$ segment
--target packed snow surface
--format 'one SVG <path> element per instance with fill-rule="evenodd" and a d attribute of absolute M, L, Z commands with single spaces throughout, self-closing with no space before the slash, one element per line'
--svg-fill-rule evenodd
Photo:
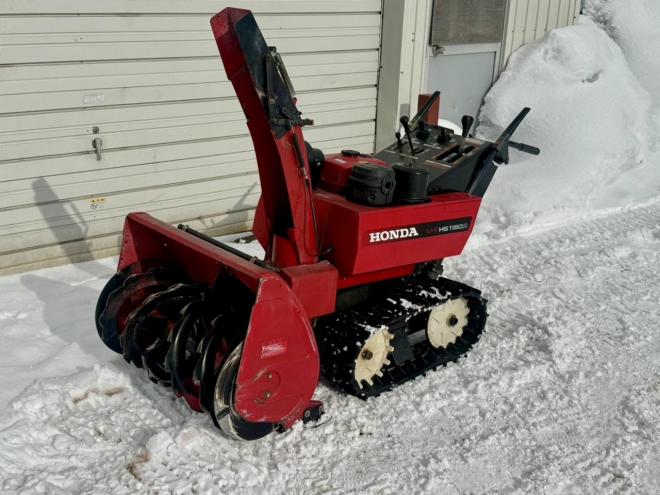
<path fill-rule="evenodd" d="M 447 275 L 482 289 L 489 300 L 489 322 L 483 338 L 467 358 L 366 402 L 320 386 L 317 393 L 328 411 L 317 427 L 297 427 L 250 444 L 225 439 L 207 416 L 191 412 L 171 391 L 156 385 L 102 345 L 95 332 L 92 315 L 96 296 L 113 270 L 113 260 L 60 267 L 0 279 L 1 329 L 3 337 L 0 442 L 0 492 L 5 493 L 262 493 L 658 493 L 660 489 L 660 342 L 657 333 L 660 316 L 660 202 L 524 237 L 516 237 L 480 246 L 447 263 Z"/>
<path fill-rule="evenodd" d="M 225 439 L 206 415 L 193 413 L 167 389 L 152 384 L 142 371 L 133 368 L 101 344 L 92 321 L 99 290 L 114 271 L 115 258 L 0 278 L 0 380 L 0 493 L 288 493 L 430 493 L 609 493 L 656 494 L 660 492 L 660 219 L 658 132 L 658 38 L 660 15 L 656 1 L 591 0 L 586 4 L 596 23 L 583 18 L 577 26 L 554 31 L 544 39 L 520 50 L 487 98 L 481 117 L 480 133 L 495 136 L 525 104 L 534 108 L 515 139 L 542 147 L 542 156 L 529 158 L 514 152 L 512 165 L 499 171 L 485 199 L 476 234 L 463 256 L 446 261 L 446 275 L 481 289 L 489 302 L 489 319 L 484 336 L 467 358 L 366 402 L 336 392 L 321 384 L 317 393 L 328 411 L 317 425 L 295 428 L 250 444 Z"/>

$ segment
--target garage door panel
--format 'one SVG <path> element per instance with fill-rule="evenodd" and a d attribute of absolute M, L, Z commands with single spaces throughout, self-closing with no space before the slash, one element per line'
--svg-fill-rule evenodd
<path fill-rule="evenodd" d="M 131 211 L 138 211 L 146 205 L 151 209 L 163 204 L 191 202 L 212 194 L 219 197 L 237 197 L 242 194 L 259 188 L 256 172 L 239 175 L 231 175 L 210 180 L 190 182 L 183 181 L 161 187 L 139 187 L 105 196 L 102 209 L 92 201 L 99 197 L 92 194 L 64 201 L 59 199 L 48 189 L 35 199 L 36 209 L 33 206 L 0 210 L 0 224 L 4 232 L 11 233 L 16 231 L 31 230 L 29 226 L 44 220 L 50 225 L 58 225 L 78 216 L 82 219 L 93 218 L 103 218 L 117 214 L 125 214 Z M 34 179 L 47 187 L 47 178 Z M 80 190 L 81 195 L 88 191 Z"/>
<path fill-rule="evenodd" d="M 102 162 L 97 161 L 94 153 L 91 149 L 83 155 L 73 156 L 49 156 L 32 160 L 26 159 L 19 161 L 0 162 L 0 173 L 13 180 L 23 178 L 98 169 L 137 164 L 212 155 L 221 151 L 225 152 L 246 151 L 252 149 L 251 139 L 247 136 L 237 136 L 220 140 L 214 135 L 212 139 L 174 144 L 167 143 L 129 149 L 109 150 L 104 151 Z M 305 133 L 306 139 L 316 145 L 329 137 L 338 138 L 347 138 L 358 136 L 373 135 L 373 126 L 371 121 L 337 126 L 333 128 L 308 128 Z"/>
<path fill-rule="evenodd" d="M 62 185 L 54 185 L 52 179 L 37 178 L 23 181 L 21 189 L 0 195 L 0 210 L 12 208 L 28 207 L 33 204 L 46 201 L 68 201 L 72 199 L 91 196 L 108 198 L 108 196 L 135 189 L 155 188 L 188 183 L 217 180 L 237 175 L 253 174 L 257 171 L 254 159 L 249 153 L 243 153 L 241 159 L 235 159 L 230 162 L 219 161 L 226 155 L 210 158 L 197 159 L 207 164 L 203 165 L 191 161 L 175 166 L 164 167 L 141 174 L 137 173 L 116 175 L 108 174 L 101 180 L 99 174 L 90 180 L 80 180 L 77 174 L 69 177 L 68 182 Z"/>
<path fill-rule="evenodd" d="M 97 120 L 87 125 L 55 128 L 44 128 L 44 118 L 50 116 L 54 122 L 61 120 L 66 116 L 79 114 L 71 112 L 60 112 L 56 114 L 34 115 L 33 126 L 42 126 L 35 129 L 10 132 L 0 132 L 0 143 L 57 138 L 73 136 L 90 136 L 94 133 L 92 126 L 103 123 L 99 127 L 103 133 L 111 133 L 152 129 L 158 129 L 198 124 L 218 125 L 216 123 L 230 121 L 239 114 L 240 108 L 236 100 L 224 100 L 220 102 L 226 104 L 225 111 L 208 112 L 204 106 L 209 107 L 206 101 L 200 108 L 208 114 L 186 114 L 182 117 L 165 117 L 155 120 L 133 120 L 115 123 L 106 123 L 102 120 Z M 356 101 L 338 102 L 330 104 L 306 105 L 302 108 L 305 116 L 314 119 L 317 125 L 325 125 L 325 114 L 332 112 L 347 111 L 346 115 L 350 121 L 355 111 L 359 109 L 369 109 L 374 111 L 375 100 L 365 99 Z M 245 125 L 244 119 L 240 119 L 236 124 L 238 126 Z M 6 128 L 11 130 L 11 124 L 7 121 Z M 0 117 L 0 130 L 4 121 Z M 231 114 L 232 118 L 223 119 L 227 115 Z M 130 107 L 131 111 L 137 107 Z"/>
<path fill-rule="evenodd" d="M 121 242 L 121 236 L 119 231 L 109 234 L 86 238 L 80 241 L 72 241 L 65 243 L 54 242 L 28 251 L 20 249 L 2 255 L 7 261 L 7 265 L 12 267 L 13 271 L 26 271 L 47 266 L 54 266 L 79 261 L 89 260 L 91 253 L 103 257 L 111 256 L 116 254 Z M 207 217 L 189 219 L 183 221 L 194 229 L 206 231 L 212 234 L 220 232 L 226 233 L 243 232 L 248 229 L 254 216 L 254 210 L 244 210 L 244 211 L 212 215 Z M 115 223 L 121 226 L 122 219 Z M 208 207 L 210 205 L 200 205 Z"/>
<path fill-rule="evenodd" d="M 23 249 L 27 245 L 45 245 L 69 242 L 80 239 L 106 235 L 110 232 L 116 233 L 121 232 L 126 214 L 131 211 L 116 211 L 114 215 L 96 215 L 86 214 L 81 218 L 77 218 L 75 212 L 66 211 L 59 221 L 52 220 L 47 230 L 43 230 L 43 222 L 35 222 L 31 225 L 34 229 L 23 232 L 3 233 L 3 242 L 0 246 L 0 255 L 5 253 Z M 258 192 L 250 195 L 239 194 L 232 197 L 224 197 L 217 195 L 195 196 L 195 198 L 185 198 L 156 205 L 149 211 L 164 221 L 174 224 L 187 219 L 196 218 L 200 211 L 232 212 L 236 213 L 253 210 L 256 206 L 259 196 Z M 235 209 L 236 205 L 242 205 L 244 209 Z"/>
<path fill-rule="evenodd" d="M 47 44 L 19 45 L 5 45 L 0 48 L 0 64 L 41 63 L 63 62 L 87 60 L 120 60 L 143 59 L 174 58 L 205 56 L 212 56 L 218 51 L 213 43 L 205 40 L 144 42 Z M 330 35 L 305 38 L 272 38 L 268 40 L 269 44 L 277 46 L 282 52 L 304 52 L 357 50 L 373 50 L 378 48 L 380 40 L 379 34 L 368 34 L 348 36 L 339 36 L 335 33 Z"/>
<path fill-rule="evenodd" d="M 6 182 L 5 192 L 0 197 L 0 210 L 32 205 L 39 202 L 60 200 L 65 201 L 82 196 L 102 197 L 133 188 L 155 187 L 179 183 L 183 181 L 198 181 L 245 173 L 252 173 L 256 171 L 256 164 L 252 150 L 219 155 L 121 167 L 96 171 L 77 172 L 46 177 L 34 177 Z M 354 137 L 315 142 L 315 146 L 319 147 L 326 153 L 335 153 L 343 149 L 350 148 L 362 151 L 368 149 L 370 136 L 356 136 Z"/>
<path fill-rule="evenodd" d="M 184 174 L 187 180 L 197 180 L 219 176 L 220 169 L 225 170 L 227 174 L 256 171 L 256 163 L 251 148 L 248 152 L 225 153 L 217 155 L 127 166 L 91 171 L 81 171 L 73 173 L 48 176 L 46 186 L 58 199 L 65 200 L 79 196 L 81 189 L 90 189 L 90 185 L 95 185 L 94 194 L 103 196 L 121 190 L 129 189 L 132 184 L 142 184 L 149 179 L 156 185 L 166 184 L 169 176 L 175 184 Z M 25 179 L 13 180 L 4 184 L 4 193 L 0 196 L 1 208 L 6 208 L 32 204 L 40 186 L 35 177 Z M 356 137 L 316 142 L 314 146 L 321 147 L 325 154 L 338 152 L 342 149 L 353 149 L 365 151 L 371 147 L 370 136 L 354 136 Z"/>
<path fill-rule="evenodd" d="M 8 266 L 16 266 L 55 257 L 57 252 L 65 251 L 62 262 L 69 262 L 76 250 L 66 246 L 62 248 L 60 243 L 68 243 L 86 236 L 84 249 L 80 251 L 83 255 L 82 259 L 88 259 L 91 251 L 97 252 L 105 246 L 95 244 L 95 237 L 110 237 L 118 242 L 126 213 L 121 211 L 116 215 L 85 214 L 80 217 L 66 204 L 61 207 L 65 213 L 58 221 L 51 221 L 46 231 L 43 227 L 43 221 L 37 220 L 26 227 L 32 229 L 10 233 L 0 228 L 0 235 L 4 239 L 0 246 L 0 253 Z M 208 197 L 195 194 L 193 198 L 183 200 L 178 202 L 160 203 L 152 205 L 149 211 L 164 221 L 171 223 L 185 222 L 198 229 L 224 232 L 231 231 L 235 221 L 241 231 L 247 226 L 241 222 L 251 221 L 260 192 L 256 191 L 252 194 L 235 196 L 223 199 L 212 194 Z M 348 147 L 360 150 L 373 145 L 373 138 L 360 143 L 355 141 L 339 139 L 328 142 L 327 152 L 337 152 L 341 149 Z M 246 209 L 229 213 L 210 215 L 200 218 L 199 211 L 225 211 L 238 204 Z M 25 245 L 44 246 L 26 254 Z M 55 245 L 60 245 L 60 249 L 53 249 Z M 111 254 L 115 251 L 110 251 L 103 254 Z M 238 221 L 239 216 L 245 219 Z M 43 263 L 38 261 L 37 266 Z"/>
<path fill-rule="evenodd" d="M 90 63 L 51 64 L 6 66 L 0 72 L 0 81 L 8 81 L 17 80 L 26 81 L 38 79 L 70 78 L 142 74 L 168 74 L 181 72 L 212 71 L 219 70 L 223 75 L 222 63 L 217 54 L 207 57 L 196 57 L 188 59 L 113 61 L 105 61 Z M 290 74 L 299 67 L 316 67 L 319 71 L 324 67 L 332 68 L 345 63 L 365 63 L 378 61 L 378 53 L 373 51 L 344 51 L 339 54 L 330 52 L 309 54 L 303 53 L 281 54 Z"/>
<path fill-rule="evenodd" d="M 4 0 L 0 5 L 0 14 L 31 14 L 35 13 L 48 14 L 138 14 L 152 13 L 157 14 L 208 14 L 213 15 L 222 9 L 240 4 L 258 14 L 278 14 L 286 12 L 323 12 L 327 13 L 356 12 L 379 12 L 381 7 L 380 0 L 253 0 L 249 2 L 205 0 L 189 0 L 185 2 L 178 0 L 160 0 L 156 2 L 150 2 L 131 0 L 95 0 L 91 2 L 87 0 Z"/>
<path fill-rule="evenodd" d="M 38 17 L 15 15 L 0 24 L 0 34 L 20 34 L 33 35 L 33 33 L 62 33 L 67 34 L 117 32 L 131 33 L 142 32 L 158 32 L 173 33 L 184 31 L 200 31 L 209 35 L 210 15 L 206 14 L 182 15 L 148 15 L 118 16 L 96 16 L 92 15 L 69 17 L 42 15 Z M 371 12 L 363 13 L 329 15 L 311 13 L 274 16 L 255 14 L 257 21 L 264 32 L 275 30 L 319 29 L 328 28 L 338 29 L 359 27 L 364 28 L 380 28 L 380 14 Z"/>
<path fill-rule="evenodd" d="M 0 95 L 0 108 L 7 113 L 29 112 L 78 108 L 88 106 L 129 105 L 178 101 L 226 98 L 234 99 L 234 90 L 229 82 L 153 86 L 152 87 L 104 88 L 85 91 L 67 91 L 52 93 L 42 93 L 7 95 Z M 296 89 L 302 94 L 306 91 L 318 91 L 334 89 L 350 86 L 374 86 L 377 81 L 377 74 L 373 72 L 362 73 L 298 77 L 295 81 Z"/>
<path fill-rule="evenodd" d="M 168 32 L 149 32 L 135 31 L 119 32 L 53 33 L 33 34 L 0 34 L 0 43 L 6 46 L 55 45 L 74 46 L 79 47 L 88 44 L 113 44 L 118 48 L 127 43 L 145 43 L 156 42 L 179 43 L 189 41 L 200 41 L 207 42 L 214 39 L 208 24 L 205 30 L 194 31 L 176 30 Z M 339 33 L 342 37 L 363 36 L 379 36 L 379 27 L 353 27 L 343 26 L 339 31 L 337 27 L 325 27 L 310 28 L 303 23 L 299 29 L 262 29 L 263 36 L 272 44 L 276 44 L 280 40 L 288 39 L 307 40 L 314 38 L 337 38 Z M 291 50 L 296 52 L 301 50 Z"/>
<path fill-rule="evenodd" d="M 93 253 L 111 254 L 116 249 L 126 213 L 145 210 L 170 223 L 184 221 L 214 233 L 247 227 L 259 196 L 259 183 L 254 154 L 242 111 L 225 76 L 209 26 L 210 16 L 231 2 L 204 0 L 94 0 L 5 0 L 0 3 L 0 194 L 0 273 L 23 266 L 87 258 Z M 306 139 L 327 153 L 347 148 L 373 152 L 382 1 L 267 0 L 237 3 L 249 6 L 256 14 L 269 44 L 279 47 L 296 89 L 300 109 L 317 124 L 304 130 Z M 104 140 L 100 162 L 92 150 L 92 138 Z"/>
<path fill-rule="evenodd" d="M 70 91 L 79 90 L 96 91 L 104 89 L 149 86 L 190 84 L 209 83 L 226 83 L 227 79 L 221 67 L 217 66 L 210 70 L 191 70 L 187 72 L 167 72 L 151 74 L 134 74 L 128 75 L 122 74 L 81 77 L 50 78 L 44 79 L 0 81 L 0 95 L 13 95 L 31 93 L 50 93 L 55 86 L 60 91 Z M 368 62 L 359 62 L 335 64 L 295 66 L 289 72 L 290 77 L 296 80 L 303 77 L 334 76 L 340 75 L 346 78 L 344 86 L 350 85 L 350 75 L 357 73 L 371 73 L 376 74 L 378 70 L 378 59 L 374 57 Z"/>
<path fill-rule="evenodd" d="M 114 107 L 88 108 L 84 112 L 64 111 L 41 112 L 24 115 L 0 115 L 0 142 L 15 141 L 13 135 L 21 132 L 33 130 L 40 132 L 39 137 L 78 135 L 92 133 L 92 126 L 101 126 L 102 130 L 118 131 L 161 126 L 163 122 L 189 118 L 204 117 L 239 111 L 240 105 L 235 98 L 198 101 L 171 102 L 155 105 L 137 105 Z M 350 108 L 350 106 L 375 106 L 377 93 L 375 87 L 360 87 L 321 92 L 310 92 L 298 95 L 298 107 L 307 115 L 313 116 L 316 111 L 323 111 L 329 106 L 333 108 Z M 25 134 L 25 139 L 34 138 L 29 134 Z M 78 130 L 74 130 L 75 126 L 79 126 Z"/>
<path fill-rule="evenodd" d="M 98 134 L 102 138 L 104 153 L 112 152 L 112 150 L 132 147 L 161 145 L 178 141 L 186 141 L 221 138 L 225 138 L 242 135 L 245 131 L 245 124 L 242 114 L 224 114 L 225 120 L 218 120 L 213 123 L 207 123 L 123 132 L 108 133 Z M 5 161 L 28 157 L 40 156 L 44 149 L 48 150 L 50 156 L 64 154 L 93 152 L 91 141 L 94 135 L 89 136 L 61 137 L 52 139 L 0 143 L 0 155 Z M 353 120 L 358 122 L 372 120 L 376 117 L 374 107 L 316 113 L 314 117 L 318 126 L 330 126 L 342 123 L 346 124 Z"/>

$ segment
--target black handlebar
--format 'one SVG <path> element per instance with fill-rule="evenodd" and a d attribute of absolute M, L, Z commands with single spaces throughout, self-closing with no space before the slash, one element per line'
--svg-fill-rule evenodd
<path fill-rule="evenodd" d="M 513 141 L 509 141 L 509 146 L 522 152 L 534 155 L 539 155 L 541 150 L 537 147 L 522 143 L 515 142 Z"/>

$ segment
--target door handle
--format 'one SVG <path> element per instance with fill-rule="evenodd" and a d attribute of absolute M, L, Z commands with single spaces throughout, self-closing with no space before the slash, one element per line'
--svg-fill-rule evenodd
<path fill-rule="evenodd" d="M 102 157 L 103 146 L 103 142 L 101 138 L 97 137 L 92 140 L 92 145 L 95 151 L 97 161 L 100 161 Z"/>

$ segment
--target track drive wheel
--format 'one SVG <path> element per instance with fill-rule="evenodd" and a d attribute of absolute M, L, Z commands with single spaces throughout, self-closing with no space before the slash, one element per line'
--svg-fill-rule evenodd
<path fill-rule="evenodd" d="M 447 301 L 433 308 L 430 312 L 427 325 L 426 334 L 429 343 L 435 348 L 447 348 L 450 344 L 454 344 L 463 334 L 468 325 L 470 310 L 468 303 L 464 298 L 456 298 Z"/>
<path fill-rule="evenodd" d="M 374 376 L 383 377 L 382 368 L 390 363 L 388 356 L 394 349 L 390 344 L 394 336 L 387 328 L 382 328 L 374 332 L 361 349 L 355 361 L 354 378 L 359 387 L 362 388 L 363 382 L 371 386 L 373 383 Z"/>
<path fill-rule="evenodd" d="M 249 422 L 240 417 L 234 406 L 234 399 L 237 376 L 243 347 L 241 343 L 232 351 L 224 362 L 217 375 L 214 392 L 213 408 L 211 413 L 215 422 L 224 433 L 231 437 L 241 440 L 255 440 L 263 437 L 274 431 L 275 426 L 269 423 L 255 423 Z"/>

